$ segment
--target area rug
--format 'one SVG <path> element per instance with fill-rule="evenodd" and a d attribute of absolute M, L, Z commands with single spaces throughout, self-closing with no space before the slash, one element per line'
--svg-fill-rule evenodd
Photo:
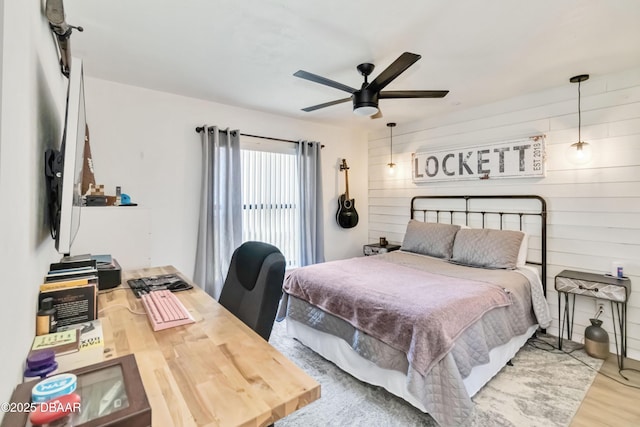
<path fill-rule="evenodd" d="M 557 339 L 543 335 L 539 339 L 524 346 L 512 360 L 513 366 L 507 366 L 474 396 L 475 409 L 467 425 L 477 427 L 514 426 L 568 426 L 593 381 L 603 361 L 591 358 L 579 349 L 570 353 L 585 363 L 580 362 L 569 355 L 552 349 L 546 342 L 557 345 Z M 381 388 L 362 383 L 287 335 L 285 321 L 275 323 L 270 340 L 271 344 L 321 384 L 321 398 L 276 423 L 276 427 L 347 426 L 377 427 L 400 426 L 438 426 L 432 418 Z M 577 344 L 565 341 L 564 351 L 578 348 Z"/>

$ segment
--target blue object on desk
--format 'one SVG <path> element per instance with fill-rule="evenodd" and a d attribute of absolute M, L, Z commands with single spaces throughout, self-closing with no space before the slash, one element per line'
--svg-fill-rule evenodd
<path fill-rule="evenodd" d="M 121 204 L 123 205 L 127 205 L 131 203 L 131 199 L 129 195 L 123 193 L 122 195 L 121 193 Z"/>
<path fill-rule="evenodd" d="M 32 402 L 37 403 L 44 402 L 74 392 L 77 387 L 77 376 L 70 373 L 63 373 L 44 379 L 35 385 L 32 390 Z"/>

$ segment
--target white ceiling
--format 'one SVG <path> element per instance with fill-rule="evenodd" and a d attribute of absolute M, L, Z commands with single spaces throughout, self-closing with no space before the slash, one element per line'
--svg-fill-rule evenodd
<path fill-rule="evenodd" d="M 64 0 L 68 24 L 84 26 L 84 33 L 74 32 L 71 40 L 72 54 L 84 59 L 86 75 L 147 88 L 320 122 L 372 130 L 384 129 L 386 121 L 402 123 L 567 84 L 572 75 L 589 73 L 592 77 L 640 66 L 640 0 L 248 0 Z M 363 81 L 355 66 L 367 61 L 377 65 L 371 79 L 407 50 L 423 57 L 388 86 L 386 90 L 451 90 L 444 99 L 381 99 L 382 120 L 355 116 L 350 102 L 307 113 L 299 110 L 304 107 L 346 97 L 344 92 L 292 76 L 299 68 L 357 88 Z"/>

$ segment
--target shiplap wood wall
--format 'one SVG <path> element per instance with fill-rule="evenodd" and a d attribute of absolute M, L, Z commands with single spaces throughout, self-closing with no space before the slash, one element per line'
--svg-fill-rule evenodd
<path fill-rule="evenodd" d="M 417 195 L 514 194 L 536 194 L 545 198 L 548 205 L 548 300 L 554 319 L 549 333 L 558 335 L 557 295 L 553 288 L 554 276 L 565 268 L 596 273 L 608 272 L 612 261 L 623 262 L 625 274 L 632 280 L 632 291 L 628 308 L 628 356 L 640 360 L 640 69 L 603 76 L 594 76 L 582 84 L 582 139 L 590 143 L 593 150 L 593 158 L 587 165 L 577 166 L 571 163 L 568 156 L 568 147 L 578 139 L 577 85 L 569 83 L 569 77 L 556 88 L 409 124 L 398 123 L 393 132 L 393 160 L 397 165 L 394 176 L 389 174 L 386 165 L 389 161 L 389 129 L 371 135 L 369 139 L 369 241 L 374 242 L 384 235 L 390 242 L 402 242 L 409 215 L 410 198 Z M 465 147 L 478 144 L 505 141 L 540 134 L 545 134 L 546 156 L 546 176 L 542 178 L 494 179 L 415 184 L 411 180 L 411 152 Z M 592 298 L 577 297 L 573 339 L 582 343 L 584 330 L 596 310 L 596 304 Z M 614 341 L 610 307 L 607 302 L 604 327 L 609 333 L 612 351 Z"/>

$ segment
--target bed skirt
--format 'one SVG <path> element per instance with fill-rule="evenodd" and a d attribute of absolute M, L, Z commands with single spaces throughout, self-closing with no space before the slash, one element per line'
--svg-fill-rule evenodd
<path fill-rule="evenodd" d="M 334 363 L 343 370 L 361 381 L 384 388 L 391 393 L 401 398 L 423 412 L 428 412 L 418 398 L 411 394 L 407 388 L 407 375 L 397 370 L 381 368 L 372 362 L 356 353 L 347 342 L 340 338 L 330 334 L 322 332 L 290 318 L 286 318 L 288 334 L 326 359 Z M 475 366 L 463 381 L 465 388 L 471 398 L 512 359 L 519 350 L 535 332 L 538 328 L 537 324 L 530 326 L 525 333 L 512 338 L 506 343 L 492 349 L 489 353 L 490 359 L 489 363 Z"/>

